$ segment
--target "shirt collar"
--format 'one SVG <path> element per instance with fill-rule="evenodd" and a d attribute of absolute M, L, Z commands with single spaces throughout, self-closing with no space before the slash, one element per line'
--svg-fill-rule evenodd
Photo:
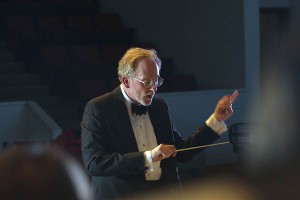
<path fill-rule="evenodd" d="M 124 98 L 126 103 L 130 103 L 128 104 L 134 103 L 128 96 L 125 91 L 123 87 L 124 87 L 122 83 L 120 86 L 120 87 Z"/>
<path fill-rule="evenodd" d="M 124 87 L 122 83 L 120 86 L 123 96 L 124 100 L 124 101 L 129 113 L 130 114 L 132 113 L 130 112 L 129 111 L 131 111 L 131 103 L 133 103 L 133 102 L 128 96 L 125 91 L 123 87 Z"/>

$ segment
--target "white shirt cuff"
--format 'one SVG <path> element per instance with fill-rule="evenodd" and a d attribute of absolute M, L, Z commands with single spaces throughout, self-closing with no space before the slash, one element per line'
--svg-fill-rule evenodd
<path fill-rule="evenodd" d="M 144 154 L 145 160 L 145 164 L 148 169 L 148 170 L 153 171 L 154 169 L 152 158 L 151 151 L 145 151 Z"/>
<path fill-rule="evenodd" d="M 212 129 L 218 134 L 220 135 L 221 134 L 225 131 L 227 130 L 227 126 L 224 122 L 224 121 L 219 122 L 214 115 L 213 113 L 206 121 L 206 125 Z"/>

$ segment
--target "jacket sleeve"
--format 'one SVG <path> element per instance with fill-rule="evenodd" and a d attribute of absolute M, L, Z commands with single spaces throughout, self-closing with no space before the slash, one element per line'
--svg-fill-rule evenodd
<path fill-rule="evenodd" d="M 176 149 L 179 149 L 192 147 L 206 145 L 211 144 L 219 138 L 220 136 L 217 134 L 210 128 L 205 124 L 203 124 L 196 132 L 185 139 L 181 137 L 181 136 L 174 128 L 173 130 L 173 134 L 176 146 Z M 185 162 L 189 161 L 204 150 L 206 149 L 204 148 L 199 148 L 201 149 L 196 149 L 177 153 L 176 158 L 178 162 Z"/>
<path fill-rule="evenodd" d="M 116 152 L 111 143 L 110 138 L 111 130 L 109 127 L 107 120 L 101 111 L 100 108 L 93 103 L 89 102 L 86 106 L 84 111 L 83 118 L 81 125 L 82 129 L 82 133 L 81 137 L 82 143 L 82 151 L 83 159 L 85 167 L 90 175 L 95 176 L 126 176 L 139 175 L 144 174 L 146 170 L 144 162 L 144 157 L 143 152 Z"/>

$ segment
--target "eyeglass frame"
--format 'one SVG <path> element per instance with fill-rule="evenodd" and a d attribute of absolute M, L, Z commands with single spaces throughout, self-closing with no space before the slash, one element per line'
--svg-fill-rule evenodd
<path fill-rule="evenodd" d="M 138 78 L 134 77 L 131 77 L 137 80 L 142 83 L 143 83 L 143 84 L 146 89 L 150 89 L 151 88 L 155 85 L 156 89 L 157 88 L 159 87 L 163 84 L 164 80 L 162 77 L 158 76 L 156 80 L 157 81 L 153 81 L 153 79 L 148 79 L 149 81 L 149 83 L 145 82 L 148 80 L 142 80 Z"/>

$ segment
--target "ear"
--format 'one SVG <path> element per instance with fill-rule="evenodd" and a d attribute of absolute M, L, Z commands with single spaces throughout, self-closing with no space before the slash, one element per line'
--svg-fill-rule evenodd
<path fill-rule="evenodd" d="M 127 88 L 131 87 L 129 85 L 130 82 L 128 78 L 124 76 L 121 78 L 121 81 L 126 88 Z"/>

